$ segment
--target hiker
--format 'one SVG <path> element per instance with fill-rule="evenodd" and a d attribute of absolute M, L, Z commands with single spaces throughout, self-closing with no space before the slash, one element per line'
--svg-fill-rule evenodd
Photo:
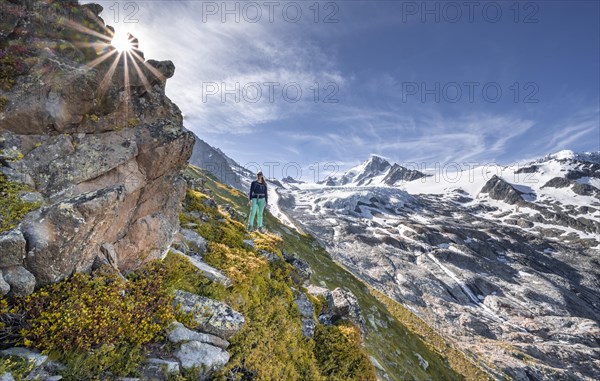
<path fill-rule="evenodd" d="M 267 185 L 262 172 L 260 170 L 257 174 L 257 179 L 251 183 L 249 194 L 249 204 L 251 207 L 249 219 L 247 227 L 248 231 L 252 231 L 254 226 L 254 219 L 256 214 L 258 214 L 257 221 L 258 229 L 260 232 L 264 232 L 263 221 L 263 212 L 268 202 Z"/>

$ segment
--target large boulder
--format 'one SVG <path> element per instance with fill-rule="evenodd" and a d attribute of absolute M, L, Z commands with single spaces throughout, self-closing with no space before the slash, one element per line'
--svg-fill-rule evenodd
<path fill-rule="evenodd" d="M 34 276 L 22 266 L 16 266 L 14 267 L 6 268 L 2 269 L 2 274 L 5 282 L 10 286 L 10 290 L 9 294 L 15 296 L 25 296 L 33 292 L 36 284 L 36 280 Z"/>
<path fill-rule="evenodd" d="M 179 307 L 183 312 L 192 314 L 195 322 L 194 326 L 189 328 L 195 329 L 212 334 L 224 339 L 228 339 L 238 332 L 242 328 L 245 321 L 243 315 L 233 309 L 227 304 L 194 294 L 176 289 L 174 301 L 174 305 Z"/>
<path fill-rule="evenodd" d="M 20 230 L 16 229 L 3 233 L 0 237 L 0 268 L 22 265 L 25 257 L 26 242 Z"/>
<path fill-rule="evenodd" d="M 230 355 L 225 351 L 220 348 L 208 344 L 195 341 L 191 341 L 181 345 L 181 346 L 173 355 L 180 361 L 181 365 L 184 369 L 192 369 L 197 368 L 200 372 L 200 376 L 199 380 L 209 380 L 210 374 L 222 367 L 229 361 Z"/>
<path fill-rule="evenodd" d="M 96 258 L 107 259 L 104 248 L 111 247 L 114 268 L 127 272 L 165 254 L 179 228 L 179 214 L 186 184 L 180 174 L 192 152 L 195 136 L 184 128 L 181 111 L 165 94 L 166 80 L 174 75 L 175 67 L 171 61 L 145 61 L 142 51 L 126 60 L 107 42 L 112 32 L 97 15 L 103 8 L 93 4 L 81 5 L 76 2 L 57 2 L 52 4 L 39 0 L 4 2 L 0 10 L 0 35 L 11 39 L 2 48 L 3 76 L 0 80 L 3 98 L 0 114 L 0 149 L 8 155 L 0 161 L 0 172 L 12 181 L 19 181 L 34 189 L 22 196 L 34 199 L 42 208 L 29 214 L 19 226 L 25 240 L 25 246 L 17 233 L 0 239 L 0 268 L 21 265 L 34 275 L 38 286 L 63 279 L 78 271 L 90 271 Z M 89 33 L 74 30 L 70 25 L 85 25 Z M 28 248 L 23 256 L 22 247 Z"/>

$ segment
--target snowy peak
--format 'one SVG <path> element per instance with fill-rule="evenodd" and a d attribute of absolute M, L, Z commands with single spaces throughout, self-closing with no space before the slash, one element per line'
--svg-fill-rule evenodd
<path fill-rule="evenodd" d="M 392 166 L 388 161 L 381 157 L 373 155 L 368 160 L 357 167 L 358 170 L 354 179 L 354 182 L 358 185 L 371 185 L 376 178 L 386 174 Z"/>
<path fill-rule="evenodd" d="M 548 155 L 542 160 L 547 161 L 553 159 L 562 162 L 574 162 L 591 163 L 600 164 L 600 151 L 594 152 L 583 152 L 579 153 L 569 150 L 564 150 Z"/>
<path fill-rule="evenodd" d="M 402 182 L 411 181 L 426 176 L 418 171 L 405 168 L 396 163 L 392 164 L 383 157 L 376 155 L 372 155 L 369 159 L 357 166 L 350 169 L 343 174 L 339 179 L 335 177 L 328 178 L 323 182 L 328 186 L 340 186 L 344 185 L 353 186 L 395 186 Z"/>

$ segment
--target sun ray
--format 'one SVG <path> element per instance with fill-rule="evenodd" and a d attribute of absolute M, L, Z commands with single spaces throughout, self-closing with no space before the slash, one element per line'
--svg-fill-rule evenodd
<path fill-rule="evenodd" d="M 136 57 L 131 53 L 133 52 L 129 51 L 125 53 L 130 56 L 132 63 L 133 66 L 138 76 L 142 81 L 143 84 L 146 91 L 150 92 L 151 90 L 151 86 L 148 80 L 145 75 L 142 71 L 136 60 Z"/>
<path fill-rule="evenodd" d="M 70 28 L 75 30 L 89 35 L 94 36 L 106 41 L 106 42 L 110 43 L 111 39 L 111 36 L 108 36 L 96 31 L 86 27 L 76 22 L 71 20 L 66 19 L 63 21 L 64 25 L 69 27 Z M 105 28 L 105 30 L 111 33 L 113 32 L 109 30 L 111 29 Z"/>
<path fill-rule="evenodd" d="M 91 61 L 86 65 L 92 68 L 95 67 L 109 58 L 113 55 L 119 53 L 115 50 L 112 50 L 107 53 L 105 53 L 101 55 L 92 61 Z"/>
<path fill-rule="evenodd" d="M 114 74 L 115 71 L 121 57 L 122 53 L 118 53 L 117 57 L 114 61 L 109 69 L 106 73 L 101 82 L 99 86 L 100 90 L 99 94 L 101 98 L 107 90 L 110 83 L 110 80 Z"/>
<path fill-rule="evenodd" d="M 166 77 L 159 71 L 156 68 L 144 61 L 142 57 L 138 55 L 135 51 L 131 51 L 132 54 L 141 61 L 146 68 L 160 80 L 162 81 L 166 80 Z"/>
<path fill-rule="evenodd" d="M 128 51 L 126 49 L 123 53 L 124 61 L 124 76 L 125 98 L 124 123 L 126 126 L 129 122 L 130 111 L 132 111 L 131 106 L 131 90 L 130 85 L 129 64 L 129 60 L 127 56 Z"/>

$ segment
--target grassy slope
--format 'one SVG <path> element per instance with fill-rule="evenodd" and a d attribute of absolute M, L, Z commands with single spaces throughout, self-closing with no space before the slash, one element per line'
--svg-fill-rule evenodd
<path fill-rule="evenodd" d="M 265 216 L 265 226 L 271 231 L 280 234 L 284 241 L 284 246 L 286 250 L 309 262 L 314 272 L 311 282 L 331 289 L 342 286 L 351 290 L 357 297 L 367 322 L 368 333 L 365 342 L 368 353 L 380 363 L 392 380 L 451 380 L 470 379 L 485 380 L 486 376 L 467 360 L 461 357 L 460 352 L 449 350 L 449 346 L 430 340 L 428 344 L 417 333 L 422 334 L 426 329 L 415 329 L 414 325 L 403 325 L 398 319 L 402 318 L 401 314 L 388 312 L 385 302 L 390 306 L 390 311 L 394 311 L 393 301 L 387 300 L 381 295 L 372 294 L 367 286 L 332 260 L 324 249 L 318 245 L 313 237 L 300 234 L 282 225 L 277 219 L 267 212 Z M 204 188 L 208 190 L 218 203 L 226 203 L 241 211 L 247 211 L 247 200 L 244 194 L 220 183 L 211 175 L 195 168 L 189 168 L 187 174 L 205 179 Z M 421 355 L 429 364 L 427 371 L 423 370 L 415 353 Z M 410 316 L 409 321 L 416 321 Z M 445 358 L 450 355 L 450 361 Z M 371 315 L 375 319 L 368 319 Z M 373 320 L 375 325 L 368 321 Z M 439 349 L 435 350 L 436 345 Z"/>

